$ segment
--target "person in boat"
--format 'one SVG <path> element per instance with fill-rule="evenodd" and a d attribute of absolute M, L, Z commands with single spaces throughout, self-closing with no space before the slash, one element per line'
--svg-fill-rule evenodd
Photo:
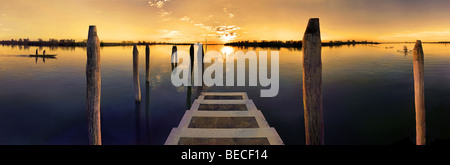
<path fill-rule="evenodd" d="M 45 57 L 46 50 L 45 51 L 44 49 L 43 54 Z"/>
<path fill-rule="evenodd" d="M 38 54 L 38 49 L 36 49 L 36 57 Z"/>

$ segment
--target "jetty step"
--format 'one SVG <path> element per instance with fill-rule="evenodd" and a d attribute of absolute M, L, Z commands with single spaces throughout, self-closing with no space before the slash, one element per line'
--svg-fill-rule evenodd
<path fill-rule="evenodd" d="M 261 111 L 257 109 L 252 100 L 248 98 L 247 93 L 243 92 L 203 92 L 194 102 L 190 110 L 187 110 L 177 128 L 173 128 L 164 145 L 282 145 L 284 144 L 274 127 L 270 127 Z"/>

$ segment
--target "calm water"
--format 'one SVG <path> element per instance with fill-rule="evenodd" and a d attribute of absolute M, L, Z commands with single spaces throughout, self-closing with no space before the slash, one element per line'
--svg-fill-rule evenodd
<path fill-rule="evenodd" d="M 415 141 L 414 103 L 412 54 L 406 54 L 396 51 L 402 49 L 404 44 L 382 44 L 380 45 L 363 45 L 322 48 L 323 72 L 323 87 L 325 140 L 325 144 L 391 144 L 406 140 Z M 39 48 L 41 52 L 46 49 L 48 54 L 58 54 L 57 59 L 36 60 L 21 55 L 34 54 L 36 47 L 0 46 L 0 144 L 87 144 L 87 125 L 85 107 L 85 76 L 86 50 L 82 48 L 61 48 L 55 49 Z M 104 47 L 101 51 L 102 92 L 101 105 L 102 139 L 104 144 L 153 144 L 160 145 L 164 143 L 172 128 L 177 126 L 186 109 L 187 99 L 187 89 L 183 87 L 173 87 L 170 78 L 171 69 L 170 62 L 171 46 L 151 46 L 150 86 L 145 85 L 145 47 L 138 47 L 140 54 L 140 73 L 142 96 L 142 104 L 135 105 L 132 73 L 132 47 Z M 261 87 L 218 87 L 204 88 L 203 91 L 245 91 L 265 116 L 269 124 L 277 129 L 285 144 L 305 144 L 302 95 L 302 51 L 282 48 L 280 52 L 280 88 L 278 96 L 273 98 L 259 98 Z M 438 139 L 446 139 L 450 138 L 450 55 L 450 46 L 434 44 L 424 44 L 425 60 L 425 91 L 427 130 L 428 144 Z M 208 50 L 215 50 L 224 52 L 256 50 L 257 51 L 270 49 L 255 48 L 244 49 L 236 47 L 208 46 Z M 178 46 L 178 50 L 189 51 L 189 46 Z M 413 44 L 405 44 L 411 49 Z M 194 87 L 192 101 L 196 92 Z"/>

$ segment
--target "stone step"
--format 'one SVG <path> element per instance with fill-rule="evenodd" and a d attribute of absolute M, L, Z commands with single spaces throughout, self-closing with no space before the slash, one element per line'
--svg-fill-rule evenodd
<path fill-rule="evenodd" d="M 202 108 L 199 110 L 204 110 L 209 108 L 206 106 L 213 104 L 209 109 L 216 111 L 220 110 L 227 111 L 243 111 L 247 110 L 248 111 L 257 110 L 256 106 L 255 105 L 252 100 L 249 99 L 245 100 L 202 100 L 196 99 L 192 105 L 190 110 L 196 111 L 200 109 L 198 108 Z M 237 104 L 241 105 L 245 105 L 246 109 L 241 106 L 236 106 Z M 219 107 L 222 106 L 222 109 Z M 200 106 L 203 105 L 202 107 Z"/>
<path fill-rule="evenodd" d="M 265 119 L 261 111 L 257 110 L 258 111 L 186 111 L 178 127 L 181 128 L 188 128 L 189 124 L 191 123 L 192 117 L 254 117 L 256 120 L 259 127 L 260 128 L 267 128 L 270 126 L 269 125 Z"/>
<path fill-rule="evenodd" d="M 250 128 L 228 129 L 214 129 L 192 128 L 173 128 L 165 144 L 166 145 L 179 145 L 180 138 L 224 138 L 228 139 L 233 138 L 267 138 L 270 145 L 282 145 L 284 144 L 274 128 Z"/>

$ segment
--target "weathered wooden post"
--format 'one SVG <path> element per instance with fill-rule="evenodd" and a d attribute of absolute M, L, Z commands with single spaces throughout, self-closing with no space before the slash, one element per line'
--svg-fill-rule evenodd
<path fill-rule="evenodd" d="M 177 47 L 174 45 L 172 48 L 171 60 L 172 70 L 176 67 L 177 67 Z"/>
<path fill-rule="evenodd" d="M 89 26 L 88 38 L 87 45 L 87 53 L 86 76 L 87 83 L 86 90 L 86 103 L 88 118 L 88 122 L 89 144 L 92 145 L 102 145 L 101 138 L 101 134 L 100 111 L 101 83 L 100 60 L 100 44 L 99 39 L 97 35 L 97 31 L 96 26 Z"/>
<path fill-rule="evenodd" d="M 203 64 L 204 59 L 204 55 L 203 46 L 201 43 L 197 43 L 198 47 L 196 58 L 197 60 L 196 66 L 194 66 L 194 85 L 197 86 L 197 96 L 194 98 L 198 98 L 203 90 L 203 86 L 204 84 L 203 80 L 204 66 L 204 62 Z"/>
<path fill-rule="evenodd" d="M 305 125 L 306 145 L 323 145 L 324 143 L 323 113 L 322 98 L 322 74 L 321 51 L 321 38 L 320 33 L 319 18 L 311 18 L 308 23 L 302 42 L 303 58 L 303 95 L 304 111 Z"/>
<path fill-rule="evenodd" d="M 149 69 L 150 65 L 149 63 L 150 49 L 148 43 L 146 46 L 146 83 L 149 83 L 150 82 Z"/>
<path fill-rule="evenodd" d="M 190 57 L 189 74 L 188 81 L 191 83 L 190 86 L 187 87 L 187 96 L 186 100 L 187 104 L 186 105 L 186 109 L 190 109 L 192 105 L 191 99 L 192 91 L 192 86 L 194 86 L 193 81 L 193 67 L 195 55 L 194 52 L 194 45 L 191 45 L 189 51 Z"/>
<path fill-rule="evenodd" d="M 192 72 L 193 68 L 194 60 L 195 56 L 194 51 L 194 46 L 192 43 L 189 50 L 190 54 L 190 65 L 191 69 L 190 67 L 190 72 Z"/>
<path fill-rule="evenodd" d="M 139 53 L 136 45 L 134 45 L 133 50 L 133 76 L 135 92 L 135 100 L 136 102 L 140 102 L 141 100 L 141 93 L 140 89 L 139 74 L 138 66 L 139 58 Z"/>
<path fill-rule="evenodd" d="M 413 64 L 414 80 L 415 100 L 416 134 L 416 145 L 425 145 L 426 143 L 426 135 L 425 112 L 424 89 L 424 55 L 421 42 L 420 40 L 417 40 L 414 47 L 413 52 Z"/>

